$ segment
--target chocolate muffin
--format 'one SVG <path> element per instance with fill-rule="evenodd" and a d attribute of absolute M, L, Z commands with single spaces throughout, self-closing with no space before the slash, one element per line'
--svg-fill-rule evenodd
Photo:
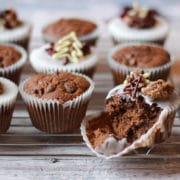
<path fill-rule="evenodd" d="M 82 42 L 84 42 L 87 44 L 91 45 L 95 45 L 97 40 L 97 25 L 93 22 L 88 20 L 76 18 L 62 18 L 46 26 L 43 30 L 43 35 L 45 40 L 49 42 L 54 42 L 58 40 L 60 38 L 68 34 L 73 31 L 75 32 Z"/>
<path fill-rule="evenodd" d="M 12 47 L 7 45 L 0 45 L 0 68 L 8 67 L 9 66 L 14 64 L 19 61 L 21 57 L 21 53 Z"/>
<path fill-rule="evenodd" d="M 12 117 L 18 92 L 18 88 L 17 87 L 14 83 L 7 79 L 0 77 L 0 133 L 4 133 L 9 129 Z"/>
<path fill-rule="evenodd" d="M 49 133 L 58 133 L 70 131 L 78 128 L 80 124 L 82 119 L 85 115 L 89 100 L 91 95 L 94 88 L 93 82 L 87 77 L 83 75 L 66 72 L 60 72 L 56 74 L 38 74 L 31 77 L 25 81 L 20 85 L 20 92 L 27 106 L 28 111 L 33 124 L 36 128 Z"/>
<path fill-rule="evenodd" d="M 29 22 L 26 22 L 20 19 L 19 18 L 15 9 L 10 8 L 8 9 L 7 9 L 0 11 L 0 42 L 3 43 L 14 43 L 19 45 L 23 47 L 27 50 L 28 49 L 30 36 L 31 30 L 31 26 Z"/>
<path fill-rule="evenodd" d="M 168 77 L 170 69 L 171 63 L 171 59 L 170 55 L 166 50 L 161 47 L 156 45 L 150 44 L 127 43 L 127 44 L 117 46 L 111 50 L 108 61 L 113 75 L 115 85 L 116 84 L 122 83 L 127 75 L 132 71 L 137 70 L 145 72 L 149 72 L 151 74 L 150 79 L 153 80 L 162 79 L 166 80 Z"/>
<path fill-rule="evenodd" d="M 126 77 L 125 84 L 117 86 L 109 92 L 106 98 L 106 111 L 95 115 L 90 116 L 84 119 L 81 126 L 81 132 L 86 143 L 97 155 L 107 158 L 116 157 L 127 154 L 139 148 L 155 146 L 154 144 L 163 142 L 170 136 L 173 122 L 175 117 L 176 111 L 178 109 L 180 102 L 179 96 L 175 93 L 174 88 L 170 83 L 163 80 L 159 80 L 150 82 L 147 78 L 146 74 L 140 74 L 139 72 L 135 72 Z"/>
<path fill-rule="evenodd" d="M 114 44 L 126 43 L 128 42 L 155 43 L 160 45 L 164 45 L 164 43 L 169 33 L 169 24 L 165 18 L 161 15 L 156 10 L 141 6 L 139 4 L 135 3 L 134 2 L 133 6 L 128 6 L 123 8 L 121 14 L 117 17 L 111 19 L 108 25 L 108 28 Z"/>
<path fill-rule="evenodd" d="M 5 77 L 11 80 L 17 84 L 19 83 L 20 76 L 24 65 L 27 59 L 27 55 L 24 49 L 18 46 L 19 45 L 9 44 L 0 44 L 0 76 Z"/>
<path fill-rule="evenodd" d="M 97 59 L 97 55 L 89 45 L 80 41 L 75 32 L 71 32 L 65 36 L 61 38 L 55 43 L 51 43 L 44 45 L 43 46 L 32 51 L 30 55 L 30 62 L 35 71 L 39 73 L 55 73 L 61 71 L 76 72 L 84 74 L 90 76 L 88 77 L 93 77 L 94 74 L 96 69 Z"/>

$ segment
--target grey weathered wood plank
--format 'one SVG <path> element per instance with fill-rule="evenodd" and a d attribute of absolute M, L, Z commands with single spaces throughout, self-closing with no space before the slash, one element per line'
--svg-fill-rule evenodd
<path fill-rule="evenodd" d="M 122 179 L 120 178 L 130 179 L 134 178 L 139 179 L 149 179 L 147 178 L 156 179 L 168 179 L 172 178 L 175 179 L 179 179 L 180 159 L 175 160 L 177 161 L 172 161 L 172 159 L 161 158 L 155 159 L 142 159 L 136 158 L 130 159 L 124 158 L 120 159 L 116 159 L 108 161 L 91 157 L 58 157 L 11 157 L 0 157 L 1 164 L 0 165 L 0 178 L 4 177 L 9 178 L 13 178 L 20 179 L 18 178 L 29 179 L 91 179 Z"/>

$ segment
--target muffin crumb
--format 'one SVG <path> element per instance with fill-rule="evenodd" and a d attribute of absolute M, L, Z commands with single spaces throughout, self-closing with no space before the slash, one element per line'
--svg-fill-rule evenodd
<path fill-rule="evenodd" d="M 47 26 L 44 30 L 45 33 L 51 36 L 58 38 L 66 35 L 73 31 L 75 31 L 77 35 L 78 36 L 82 36 L 88 34 L 92 32 L 96 29 L 97 25 L 92 22 L 80 19 L 72 18 L 62 18 Z"/>
<path fill-rule="evenodd" d="M 161 79 L 159 79 L 159 80 L 151 82 L 145 87 L 141 89 L 141 90 L 143 94 L 148 96 L 154 100 L 160 99 L 164 100 L 162 99 L 167 99 L 173 92 L 174 88 L 170 83 L 165 81 Z"/>
<path fill-rule="evenodd" d="M 87 127 L 87 135 L 90 142 L 94 148 L 96 148 L 102 144 L 106 139 L 108 137 L 112 135 L 113 135 L 112 127 L 109 118 L 110 118 L 107 112 L 102 112 L 101 115 L 96 118 L 93 119 L 93 121 L 89 121 Z"/>

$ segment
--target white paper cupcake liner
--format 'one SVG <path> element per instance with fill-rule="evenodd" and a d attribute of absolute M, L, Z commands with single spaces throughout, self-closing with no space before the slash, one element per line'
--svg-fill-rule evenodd
<path fill-rule="evenodd" d="M 119 18 L 112 19 L 109 24 L 108 26 L 110 34 L 115 42 L 118 43 L 137 42 L 155 43 L 163 45 L 169 33 L 169 26 L 166 20 L 161 17 L 157 17 L 157 19 L 159 22 L 159 23 L 155 28 L 145 29 L 137 29 L 129 27 Z"/>
<path fill-rule="evenodd" d="M 47 54 L 46 49 L 47 49 L 49 45 L 46 45 L 41 48 L 33 51 L 32 52 L 30 55 L 30 62 L 34 70 L 39 73 L 45 73 L 49 74 L 59 72 L 59 71 L 76 72 L 80 73 L 90 76 L 88 77 L 92 77 L 95 71 L 97 62 L 97 55 L 94 53 L 91 54 L 86 56 L 85 59 L 78 63 L 72 63 L 65 65 L 60 64 L 61 60 L 55 60 L 53 59 Z"/>
<path fill-rule="evenodd" d="M 96 42 L 92 42 L 95 41 L 98 39 L 99 35 L 99 26 L 100 26 L 98 22 L 94 20 L 85 18 L 82 19 L 81 17 L 72 17 L 75 18 L 85 20 L 93 22 L 95 25 L 96 23 L 96 29 L 90 33 L 86 35 L 80 36 L 79 39 L 80 41 L 88 43 L 89 42 L 95 45 Z M 56 38 L 53 38 L 44 33 L 44 31 L 42 32 L 43 34 L 43 39 L 47 42 L 51 42 L 49 43 L 53 42 L 55 42 L 59 39 Z"/>
<path fill-rule="evenodd" d="M 163 110 L 160 115 L 156 123 L 144 134 L 138 139 L 133 142 L 132 144 L 128 144 L 128 143 L 125 138 L 119 141 L 115 139 L 115 138 L 111 136 L 106 139 L 103 144 L 102 144 L 97 148 L 93 148 L 86 134 L 86 127 L 88 126 L 88 122 L 100 116 L 101 113 L 94 114 L 93 116 L 90 116 L 84 119 L 81 124 L 81 132 L 83 139 L 87 145 L 98 157 L 102 157 L 106 159 L 116 158 L 130 153 L 134 151 L 139 148 L 148 147 L 153 147 L 155 144 L 160 143 L 166 140 L 171 134 L 172 127 L 177 109 L 178 109 L 180 102 L 179 95 L 178 97 L 176 93 L 174 93 L 168 101 L 169 102 L 156 102 L 159 106 L 163 108 Z M 118 86 L 111 90 L 110 92 L 107 97 L 108 97 L 120 87 Z M 151 103 L 153 102 L 149 102 L 148 98 L 145 98 L 147 103 Z"/>
<path fill-rule="evenodd" d="M 146 73 L 146 72 L 150 73 L 150 80 L 154 80 L 161 79 L 167 80 L 167 79 L 169 75 L 170 69 L 173 63 L 173 59 L 174 58 L 170 57 L 170 62 L 165 64 L 164 65 L 152 68 L 147 68 L 129 67 L 127 66 L 119 63 L 115 61 L 112 57 L 114 53 L 118 50 L 128 46 L 139 45 L 144 45 L 153 46 L 161 48 L 160 46 L 154 44 L 144 43 L 125 43 L 127 44 L 122 44 L 115 47 L 111 50 L 108 56 L 108 63 L 111 69 L 113 76 L 115 85 L 122 83 L 125 79 L 128 74 L 133 71 L 142 71 Z"/>
<path fill-rule="evenodd" d="M 26 49 L 28 48 L 28 44 L 31 32 L 31 24 L 28 22 L 22 22 L 24 23 L 23 25 L 12 30 L 7 30 L 0 32 L 0 42 L 3 43 L 14 43 L 24 47 Z"/>
<path fill-rule="evenodd" d="M 4 90 L 3 94 L 0 95 L 0 133 L 5 133 L 8 129 L 10 125 L 14 108 L 18 92 L 18 88 L 17 87 L 14 83 L 7 79 L 0 77 L 0 83 L 2 83 Z"/>
<path fill-rule="evenodd" d="M 26 105 L 33 125 L 37 128 L 43 131 L 50 133 L 59 133 L 74 130 L 80 126 L 80 124 L 86 113 L 87 107 L 92 93 L 94 89 L 94 85 L 93 81 L 89 78 L 83 75 L 75 73 L 77 75 L 84 77 L 90 84 L 90 86 L 84 93 L 77 97 L 62 104 L 55 100 L 51 100 L 41 99 L 26 93 L 23 88 L 25 83 L 29 80 L 28 79 L 21 83 L 19 89 L 22 97 Z"/>
<path fill-rule="evenodd" d="M 0 45 L 6 45 L 14 48 L 21 53 L 21 59 L 15 63 L 9 66 L 2 68 L 0 68 L 0 76 L 3 77 L 7 78 L 11 80 L 17 84 L 19 83 L 19 81 L 22 69 L 27 59 L 27 54 L 25 50 L 21 47 L 17 45 L 9 43 L 0 43 Z"/>

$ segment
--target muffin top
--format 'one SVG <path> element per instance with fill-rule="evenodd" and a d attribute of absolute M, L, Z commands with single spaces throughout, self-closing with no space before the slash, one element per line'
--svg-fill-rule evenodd
<path fill-rule="evenodd" d="M 29 79 L 28 79 L 24 85 L 24 91 L 29 94 L 42 99 L 47 99 L 56 100 L 60 103 L 64 103 L 75 98 L 83 93 L 88 89 L 90 85 L 88 81 L 83 77 L 67 72 L 60 72 L 56 74 L 38 74 L 33 76 Z"/>
<path fill-rule="evenodd" d="M 16 63 L 16 62 L 20 60 L 21 56 L 21 53 L 14 48 L 10 46 L 6 45 L 0 45 L 0 68 L 3 68 L 11 65 Z"/>
<path fill-rule="evenodd" d="M 162 48 L 155 46 L 141 45 L 137 46 L 133 45 L 132 46 L 128 46 L 120 49 L 115 52 L 112 57 L 117 62 L 125 65 L 129 67 L 149 68 L 157 67 L 165 64 L 169 62 L 170 60 L 170 56 L 168 52 Z"/>
<path fill-rule="evenodd" d="M 97 26 L 92 22 L 85 20 L 73 18 L 62 18 L 51 24 L 46 27 L 45 26 L 44 33 L 45 33 L 50 36 L 57 38 L 61 37 L 62 36 L 66 35 L 73 31 L 78 35 L 76 36 L 81 36 L 86 35 L 90 33 L 95 30 Z"/>
<path fill-rule="evenodd" d="M 86 134 L 90 142 L 94 148 L 98 147 L 99 146 L 104 143 L 104 142 L 108 137 L 112 135 L 113 137 L 113 129 L 111 123 L 109 114 L 106 112 L 102 112 L 99 116 L 95 117 L 94 118 L 93 120 L 89 121 L 88 121 L 86 129 Z"/>

